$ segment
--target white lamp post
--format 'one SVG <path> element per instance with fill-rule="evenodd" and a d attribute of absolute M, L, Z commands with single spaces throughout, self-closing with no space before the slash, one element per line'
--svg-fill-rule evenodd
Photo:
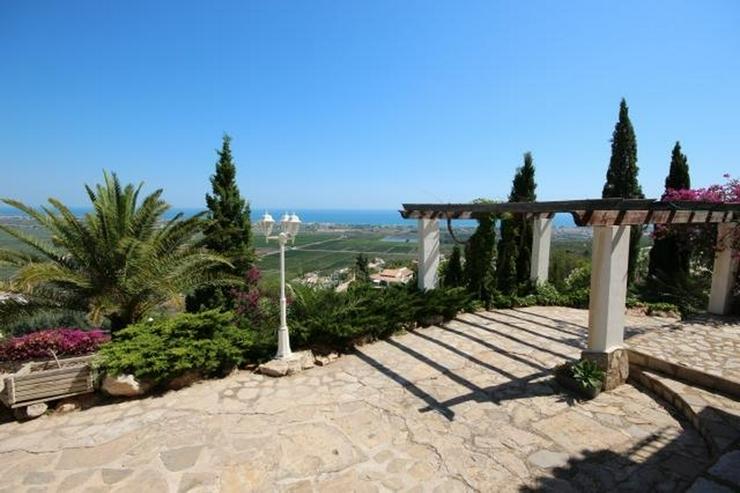
<path fill-rule="evenodd" d="M 275 221 L 270 214 L 266 212 L 261 220 L 257 222 L 257 228 L 266 237 L 266 242 L 270 240 L 278 240 L 280 247 L 280 324 L 278 331 L 278 349 L 276 359 L 285 359 L 290 357 L 292 353 L 290 346 L 289 335 L 287 324 L 287 312 L 285 290 L 285 246 L 288 241 L 294 241 L 298 233 L 301 222 L 299 218 L 295 213 L 289 214 L 285 213 L 281 219 L 280 224 L 280 233 L 276 236 L 270 236 L 275 225 Z"/>

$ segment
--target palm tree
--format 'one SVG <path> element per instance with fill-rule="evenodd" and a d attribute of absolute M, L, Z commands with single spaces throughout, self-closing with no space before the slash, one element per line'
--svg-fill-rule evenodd
<path fill-rule="evenodd" d="M 223 258 L 198 247 L 192 240 L 202 227 L 200 215 L 184 219 L 181 213 L 166 221 L 163 216 L 170 206 L 161 199 L 161 188 L 138 202 L 141 185 L 122 187 L 116 175 L 104 172 L 104 183 L 96 185 L 95 189 L 85 186 L 94 210 L 79 218 L 60 201 L 52 198 L 48 200 L 51 207 L 32 208 L 18 201 L 7 199 L 1 201 L 28 215 L 36 224 L 49 233 L 50 241 L 44 241 L 19 229 L 0 224 L 0 229 L 23 243 L 26 248 L 19 250 L 0 249 L 0 263 L 7 263 L 18 269 L 0 289 L 19 295 L 0 304 L 0 320 L 7 321 L 31 315 L 39 311 L 76 310 L 86 312 L 92 323 L 100 323 L 105 316 L 110 320 L 112 331 L 142 319 L 153 309 L 181 294 L 206 284 L 228 284 L 234 280 L 222 274 L 215 274 L 214 266 L 229 263 Z"/>

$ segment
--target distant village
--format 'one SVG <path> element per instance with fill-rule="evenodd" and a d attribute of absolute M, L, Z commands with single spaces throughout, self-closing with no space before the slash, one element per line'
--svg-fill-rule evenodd
<path fill-rule="evenodd" d="M 405 266 L 395 267 L 386 267 L 386 263 L 383 258 L 377 257 L 372 259 L 368 263 L 368 268 L 370 272 L 370 280 L 375 287 L 380 288 L 392 285 L 407 284 L 414 278 L 414 271 L 410 268 Z M 332 288 L 339 292 L 346 291 L 351 283 L 356 279 L 355 270 L 351 267 L 344 267 L 334 271 L 328 275 L 323 275 L 318 272 L 311 272 L 307 273 L 300 278 L 299 282 L 307 286 L 327 288 Z M 414 259 L 413 264 L 417 263 Z"/>

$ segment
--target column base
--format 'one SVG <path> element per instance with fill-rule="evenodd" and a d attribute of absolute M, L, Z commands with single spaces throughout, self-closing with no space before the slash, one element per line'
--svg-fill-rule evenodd
<path fill-rule="evenodd" d="M 615 388 L 626 382 L 629 375 L 629 364 L 627 350 L 620 348 L 607 352 L 593 352 L 583 351 L 581 357 L 595 362 L 605 373 L 605 378 L 603 390 L 607 391 Z"/>

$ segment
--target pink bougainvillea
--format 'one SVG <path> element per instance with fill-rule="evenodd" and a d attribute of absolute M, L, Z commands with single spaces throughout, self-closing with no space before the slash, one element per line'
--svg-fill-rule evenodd
<path fill-rule="evenodd" d="M 670 226 L 656 226 L 653 235 L 658 238 L 671 234 L 677 236 L 681 242 L 694 246 L 697 253 L 705 257 L 705 261 L 712 262 L 717 245 L 726 245 L 732 248 L 734 254 L 740 256 L 740 228 L 733 228 L 732 237 L 717 239 L 714 233 L 716 229 L 710 225 L 672 225 Z M 661 198 L 662 201 L 674 202 L 679 201 L 695 201 L 715 203 L 740 203 L 740 180 L 726 174 L 722 176 L 727 180 L 724 184 L 716 184 L 705 188 L 676 190 L 668 189 Z"/>
<path fill-rule="evenodd" d="M 677 190 L 669 189 L 665 192 L 662 198 L 663 201 L 694 201 L 736 203 L 740 203 L 740 180 L 736 178 L 732 178 L 728 173 L 723 176 L 728 181 L 724 184 L 712 185 L 706 188 Z"/>
<path fill-rule="evenodd" d="M 87 330 L 68 328 L 54 328 L 34 332 L 23 336 L 11 338 L 0 343 L 0 361 L 8 361 L 19 362 L 35 360 L 52 359 L 54 354 L 58 357 L 79 356 L 95 352 L 101 344 L 109 340 L 109 336 L 99 329 Z"/>

